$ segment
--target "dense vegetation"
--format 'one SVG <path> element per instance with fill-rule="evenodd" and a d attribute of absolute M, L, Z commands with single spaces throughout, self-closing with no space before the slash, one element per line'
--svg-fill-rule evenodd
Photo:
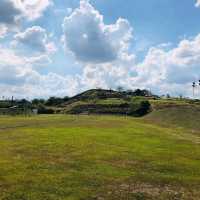
<path fill-rule="evenodd" d="M 51 97 L 48 99 L 33 99 L 31 102 L 24 99 L 20 100 L 16 100 L 10 101 L 8 100 L 0 101 L 0 108 L 8 108 L 14 106 L 21 108 L 28 108 L 32 109 L 37 108 L 39 114 L 99 114 L 124 115 L 135 116 L 140 117 L 145 115 L 154 110 L 176 106 L 188 105 L 192 106 L 200 106 L 200 100 L 195 100 L 180 98 L 171 98 L 168 94 L 166 99 L 152 94 L 146 90 L 125 91 L 121 90 L 117 91 L 112 90 L 94 89 L 83 92 L 73 97 L 66 97 L 62 98 L 58 97 Z"/>
<path fill-rule="evenodd" d="M 0 101 L 0 107 L 9 107 L 14 106 L 23 107 L 37 108 L 39 114 L 52 114 L 56 113 L 79 114 L 108 114 L 123 115 L 142 116 L 148 113 L 151 109 L 150 104 L 147 99 L 141 98 L 134 98 L 138 96 L 142 97 L 153 96 L 151 93 L 146 90 L 124 91 L 120 91 L 97 89 L 93 89 L 82 93 L 70 98 L 68 97 L 61 98 L 55 97 L 51 97 L 47 100 L 41 99 L 34 99 L 30 102 L 25 100 L 15 101 Z"/>
<path fill-rule="evenodd" d="M 62 98 L 58 97 L 51 97 L 48 99 L 33 99 L 32 101 L 28 101 L 24 99 L 20 100 L 14 100 L 10 101 L 8 100 L 0 101 L 0 108 L 6 108 L 15 107 L 23 109 L 29 108 L 30 109 L 37 109 L 39 114 L 101 114 L 118 115 L 122 115 L 140 117 L 145 115 L 152 111 L 161 109 L 166 108 L 166 109 L 179 106 L 191 106 L 192 108 L 200 106 L 200 100 L 195 100 L 180 98 L 172 98 L 168 95 L 164 98 L 152 94 L 146 90 L 140 90 L 138 89 L 134 91 L 124 91 L 120 89 L 118 91 L 110 90 L 97 89 L 93 89 L 84 92 L 73 97 L 66 97 Z"/>

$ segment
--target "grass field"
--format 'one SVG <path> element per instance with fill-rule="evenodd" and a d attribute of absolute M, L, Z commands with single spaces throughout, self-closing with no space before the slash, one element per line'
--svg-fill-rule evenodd
<path fill-rule="evenodd" d="M 157 120 L 161 115 L 159 111 L 144 118 L 132 118 L 104 116 L 70 116 L 66 115 L 38 116 L 28 118 L 20 117 L 0 117 L 0 200 L 117 200 L 142 200 L 146 199 L 171 200 L 196 200 L 200 199 L 200 135 L 196 133 L 200 132 L 200 126 L 196 125 L 195 132 L 191 131 L 191 127 L 184 123 L 181 124 L 177 121 L 170 126 L 165 126 L 161 121 Z"/>

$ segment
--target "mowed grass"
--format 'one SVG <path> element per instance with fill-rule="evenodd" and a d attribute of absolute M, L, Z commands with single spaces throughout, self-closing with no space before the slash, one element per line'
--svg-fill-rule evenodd
<path fill-rule="evenodd" d="M 194 135 L 186 129 L 172 128 L 162 127 L 158 124 L 148 123 L 148 120 L 143 119 L 107 116 L 89 116 L 47 115 L 27 118 L 23 117 L 0 117 L 0 200 L 104 200 L 121 200 L 164 199 L 185 200 L 200 199 L 200 138 L 196 134 Z"/>

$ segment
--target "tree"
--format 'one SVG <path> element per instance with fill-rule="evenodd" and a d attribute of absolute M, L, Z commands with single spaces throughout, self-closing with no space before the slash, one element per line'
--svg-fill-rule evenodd
<path fill-rule="evenodd" d="M 146 98 L 138 97 L 134 97 L 131 101 L 130 105 L 129 114 L 135 116 L 142 116 L 146 114 L 150 111 L 151 107 L 151 105 L 148 100 L 144 99 Z"/>
<path fill-rule="evenodd" d="M 70 98 L 67 96 L 66 95 L 63 99 L 64 102 L 67 102 Z"/>
<path fill-rule="evenodd" d="M 56 106 L 62 103 L 63 103 L 63 99 L 62 98 L 54 97 L 50 97 L 46 102 L 45 104 L 48 106 Z"/>
<path fill-rule="evenodd" d="M 134 95 L 137 96 L 146 96 L 147 94 L 146 90 L 135 89 L 137 90 L 134 91 Z"/>
<path fill-rule="evenodd" d="M 37 106 L 43 104 L 41 105 L 45 104 L 45 100 L 43 99 L 33 99 L 32 102 L 33 105 Z"/>
<path fill-rule="evenodd" d="M 123 87 L 122 86 L 118 86 L 117 89 L 118 92 L 123 92 Z"/>
<path fill-rule="evenodd" d="M 129 95 L 131 95 L 135 92 L 134 91 L 130 89 L 125 92 Z"/>

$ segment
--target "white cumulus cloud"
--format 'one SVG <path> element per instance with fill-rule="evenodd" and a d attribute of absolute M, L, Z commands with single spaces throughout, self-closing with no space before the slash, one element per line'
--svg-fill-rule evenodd
<path fill-rule="evenodd" d="M 127 89 L 134 89 L 138 88 L 149 89 L 156 93 L 161 94 L 165 94 L 169 93 L 177 96 L 179 95 L 192 96 L 191 88 L 193 81 L 198 81 L 200 78 L 200 34 L 191 39 L 185 39 L 179 42 L 176 48 L 166 48 L 162 44 L 155 47 L 151 47 L 146 55 L 144 60 L 136 64 L 134 57 L 130 56 L 123 59 L 120 59 L 114 62 L 110 63 L 91 65 L 86 65 L 83 70 L 83 73 L 80 77 L 80 82 L 81 88 L 87 89 L 92 88 L 100 87 L 105 88 L 117 88 L 117 86 L 122 86 Z"/>
<path fill-rule="evenodd" d="M 125 51 L 127 51 L 128 45 L 132 36 L 132 28 L 129 23 L 126 19 L 118 19 L 115 24 L 107 25 L 104 22 L 103 16 L 86 0 L 80 0 L 80 7 L 74 10 L 69 16 L 65 17 L 63 24 L 64 34 L 64 40 L 67 51 L 68 50 L 72 53 L 79 62 L 90 63 L 102 63 L 111 62 L 119 58 L 120 55 Z"/>
<path fill-rule="evenodd" d="M 28 28 L 23 32 L 21 32 L 17 33 L 14 37 L 15 41 L 15 45 L 23 44 L 22 45 L 26 46 L 24 47 L 28 47 L 32 50 L 39 52 L 45 53 L 45 52 L 49 53 L 57 51 L 56 50 L 56 48 L 53 42 L 49 42 L 49 38 L 45 29 L 40 27 L 41 26 L 35 26 Z"/>
<path fill-rule="evenodd" d="M 60 96 L 73 95 L 77 92 L 79 87 L 78 80 L 76 77 L 64 76 L 49 72 L 49 73 L 43 75 L 36 71 L 36 66 L 41 64 L 40 62 L 45 58 L 33 57 L 29 58 L 17 55 L 13 50 L 1 47 L 0 50 L 0 85 L 1 95 L 9 97 L 14 96 L 18 98 L 28 98 L 26 97 L 34 98 L 39 97 Z"/>
<path fill-rule="evenodd" d="M 42 16 L 44 11 L 53 3 L 49 0 L 18 0 L 13 0 L 16 4 L 17 7 L 21 10 L 22 14 L 30 20 L 34 20 Z"/>
<path fill-rule="evenodd" d="M 148 52 L 143 62 L 138 64 L 137 69 L 138 77 L 134 80 L 138 85 L 142 85 L 145 87 L 149 87 L 154 88 L 155 91 L 159 91 L 164 93 L 164 90 L 172 93 L 177 95 L 180 93 L 184 94 L 191 95 L 191 82 L 200 80 L 200 35 L 198 35 L 192 39 L 185 39 L 180 42 L 177 47 L 169 50 L 165 50 L 161 48 L 157 47 L 152 47 Z"/>
<path fill-rule="evenodd" d="M 3 35 L 3 34 L 1 34 L 2 30 L 2 26 L 3 27 L 4 35 L 5 35 L 5 30 L 15 30 L 20 27 L 19 26 L 22 19 L 34 20 L 42 16 L 44 12 L 47 8 L 49 6 L 52 4 L 50 0 L 4 0 L 0 0 L 0 35 Z"/>

